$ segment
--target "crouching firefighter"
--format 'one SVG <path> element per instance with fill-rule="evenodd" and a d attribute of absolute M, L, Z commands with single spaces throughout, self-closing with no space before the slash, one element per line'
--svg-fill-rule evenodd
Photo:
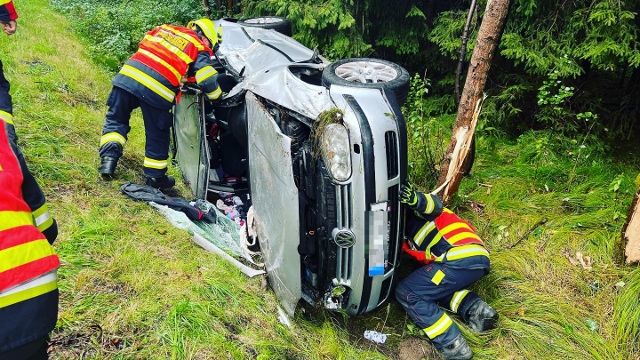
<path fill-rule="evenodd" d="M 213 23 L 209 18 L 189 22 L 188 27 L 169 25 L 161 25 L 148 32 L 140 43 L 138 51 L 128 59 L 112 82 L 113 88 L 107 100 L 108 109 L 100 141 L 100 151 L 101 163 L 98 170 L 103 177 L 110 178 L 114 175 L 117 162 L 121 156 L 130 128 L 129 124 L 132 111 L 139 106 L 143 117 L 146 139 L 143 169 L 147 185 L 160 189 L 172 188 L 175 184 L 175 178 L 166 175 L 169 155 L 170 129 L 173 123 L 172 107 L 179 99 L 181 83 L 184 77 L 195 77 L 197 84 L 211 101 L 219 98 L 222 93 L 217 81 L 218 73 L 213 67 L 212 50 L 218 42 L 218 34 Z"/>
<path fill-rule="evenodd" d="M 407 243 L 404 249 L 409 255 L 426 264 L 402 280 L 396 288 L 396 298 L 413 320 L 426 334 L 436 348 L 445 359 L 471 359 L 473 354 L 461 332 L 443 308 L 459 315 L 472 330 L 480 332 L 495 328 L 498 318 L 497 312 L 476 294 L 466 288 L 488 273 L 490 266 L 489 254 L 485 246 L 471 225 L 443 206 L 442 202 L 436 195 L 417 192 L 407 180 L 401 186 L 401 202 L 414 211 L 407 211 Z"/>
<path fill-rule="evenodd" d="M 57 223 L 49 214 L 44 195 L 34 177 L 30 174 L 22 154 L 9 135 L 9 125 L 0 119 L 0 359 L 23 360 L 47 359 L 47 338 L 49 333 L 56 325 L 58 310 L 57 270 L 60 264 L 59 259 L 51 245 L 58 235 Z"/>

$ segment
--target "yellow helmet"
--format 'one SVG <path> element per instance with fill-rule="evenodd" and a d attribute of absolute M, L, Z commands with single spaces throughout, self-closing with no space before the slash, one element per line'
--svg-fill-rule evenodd
<path fill-rule="evenodd" d="M 215 25 L 212 20 L 205 18 L 202 19 L 188 22 L 187 27 L 195 31 L 200 33 L 206 37 L 210 41 L 212 50 L 218 42 L 222 40 L 219 32 L 215 30 Z"/>

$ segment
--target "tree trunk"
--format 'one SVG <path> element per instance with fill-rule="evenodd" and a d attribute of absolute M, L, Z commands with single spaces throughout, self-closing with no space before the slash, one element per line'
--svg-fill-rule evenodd
<path fill-rule="evenodd" d="M 470 149 L 475 127 L 474 116 L 477 120 L 483 96 L 484 88 L 492 60 L 501 38 L 508 13 L 511 0 L 489 0 L 486 7 L 480 27 L 476 44 L 470 62 L 463 91 L 461 97 L 450 143 L 447 149 L 445 158 L 443 162 L 440 176 L 438 181 L 440 194 L 443 202 L 447 203 L 457 190 L 464 174 L 463 168 Z"/>
<path fill-rule="evenodd" d="M 624 244 L 624 259 L 626 264 L 639 263 L 640 261 L 640 191 L 638 191 L 635 196 L 629 211 L 627 220 L 622 230 L 622 237 Z"/>
<path fill-rule="evenodd" d="M 203 0 L 203 7 L 207 18 L 211 18 L 211 12 L 209 0 Z"/>

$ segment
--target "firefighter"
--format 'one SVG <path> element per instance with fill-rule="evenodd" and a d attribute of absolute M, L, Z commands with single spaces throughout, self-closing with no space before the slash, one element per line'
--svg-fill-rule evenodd
<path fill-rule="evenodd" d="M 175 178 L 166 175 L 169 155 L 170 130 L 173 120 L 172 107 L 178 100 L 182 78 L 194 76 L 197 83 L 211 102 L 218 99 L 222 93 L 217 81 L 218 74 L 211 59 L 212 51 L 218 41 L 218 34 L 212 21 L 208 19 L 200 19 L 189 23 L 186 27 L 170 25 L 161 25 L 148 32 L 140 43 L 138 51 L 132 55 L 112 81 L 113 87 L 107 101 L 108 109 L 100 143 L 100 151 L 101 163 L 98 169 L 99 173 L 107 179 L 113 177 L 118 159 L 122 156 L 123 150 L 130 128 L 129 124 L 131 113 L 135 108 L 141 107 L 146 136 L 145 155 L 143 169 L 147 185 L 160 189 L 167 189 L 175 186 Z"/>
<path fill-rule="evenodd" d="M 17 140 L 13 124 L 12 98 L 9 93 L 10 89 L 10 84 L 5 77 L 4 74 L 2 61 L 0 59 L 0 119 L 11 126 L 8 127 L 9 135 L 15 143 Z M 11 0 L 0 0 L 0 23 L 2 24 L 3 30 L 9 36 L 15 33 L 17 26 L 16 19 L 19 17 Z"/>
<path fill-rule="evenodd" d="M 436 195 L 420 193 L 410 182 L 406 181 L 401 186 L 401 202 L 411 210 L 407 212 L 407 244 L 404 251 L 425 264 L 402 280 L 397 286 L 396 297 L 415 323 L 421 328 L 443 357 L 448 360 L 457 359 L 471 359 L 473 354 L 462 334 L 449 316 L 442 308 L 457 314 L 473 331 L 480 332 L 493 329 L 497 325 L 498 313 L 476 294 L 467 289 L 471 285 L 487 274 L 490 267 L 489 253 L 484 244 L 471 225 L 443 206 L 441 201 Z"/>
<path fill-rule="evenodd" d="M 30 174 L 21 152 L 8 134 L 10 125 L 0 118 L 0 209 L 0 359 L 23 360 L 47 359 L 47 336 L 56 324 L 58 313 L 57 269 L 61 263 L 51 245 L 58 235 L 57 222 L 50 216 L 44 195 L 33 176 Z"/>

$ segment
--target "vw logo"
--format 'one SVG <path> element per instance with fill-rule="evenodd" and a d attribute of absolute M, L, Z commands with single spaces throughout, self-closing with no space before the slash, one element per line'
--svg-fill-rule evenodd
<path fill-rule="evenodd" d="M 347 229 L 339 229 L 335 228 L 332 232 L 332 237 L 336 245 L 342 248 L 347 248 L 352 247 L 355 243 L 356 239 L 354 233 Z"/>

